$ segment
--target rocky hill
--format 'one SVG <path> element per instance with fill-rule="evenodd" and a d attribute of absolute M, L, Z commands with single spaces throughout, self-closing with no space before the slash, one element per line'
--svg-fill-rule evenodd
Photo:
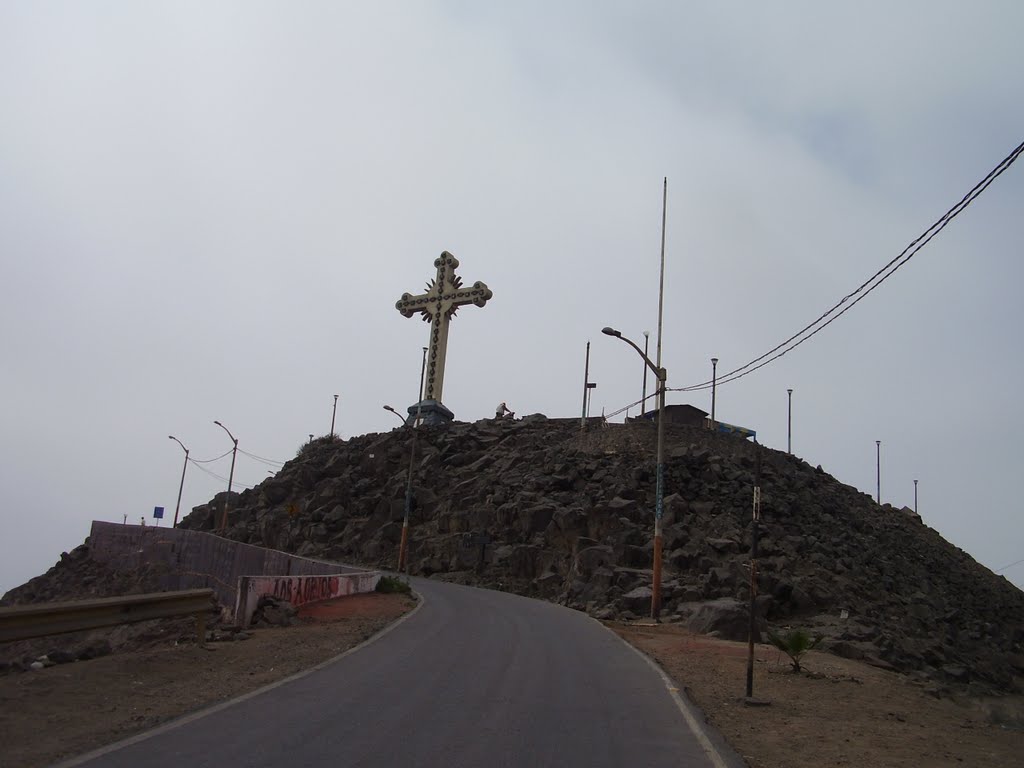
<path fill-rule="evenodd" d="M 752 492 L 758 451 L 761 455 L 762 516 L 757 603 L 760 624 L 801 626 L 825 634 L 829 650 L 938 681 L 1006 691 L 1024 689 L 1024 593 L 927 528 L 910 510 L 877 505 L 873 499 L 799 459 L 734 437 L 678 426 L 666 427 L 663 620 L 685 622 L 698 629 L 746 639 Z M 413 480 L 415 501 L 410 534 L 410 573 L 500 588 L 556 601 L 601 617 L 637 618 L 649 611 L 652 556 L 655 428 L 647 422 L 580 429 L 579 422 L 534 415 L 517 421 L 463 423 L 421 429 Z M 308 443 L 277 475 L 231 499 L 228 537 L 295 553 L 394 569 L 397 558 L 412 437 L 407 429 L 343 440 L 324 438 Z M 184 526 L 212 531 L 228 494 L 222 494 L 185 517 Z"/>

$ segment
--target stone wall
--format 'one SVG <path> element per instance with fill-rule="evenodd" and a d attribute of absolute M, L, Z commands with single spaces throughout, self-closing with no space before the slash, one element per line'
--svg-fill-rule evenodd
<path fill-rule="evenodd" d="M 332 575 L 364 572 L 365 569 L 311 559 L 223 538 L 209 533 L 179 528 L 164 528 L 93 521 L 88 542 L 90 557 L 118 571 L 136 571 L 146 567 L 157 570 L 161 590 L 173 590 L 209 587 L 213 589 L 218 600 L 224 606 L 235 607 L 238 595 L 239 579 L 244 576 L 259 576 Z"/>

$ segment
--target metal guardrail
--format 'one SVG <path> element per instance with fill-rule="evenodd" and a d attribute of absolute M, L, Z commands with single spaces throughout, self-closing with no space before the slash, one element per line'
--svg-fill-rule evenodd
<path fill-rule="evenodd" d="M 55 603 L 44 603 L 0 608 L 0 642 L 11 641 L 79 631 L 147 620 L 195 614 L 197 624 L 197 640 L 202 643 L 205 638 L 206 616 L 214 606 L 212 589 L 187 590 Z"/>

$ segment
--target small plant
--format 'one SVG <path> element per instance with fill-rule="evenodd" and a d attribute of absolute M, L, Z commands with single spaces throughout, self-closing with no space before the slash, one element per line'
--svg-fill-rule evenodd
<path fill-rule="evenodd" d="M 814 649 L 823 640 L 823 635 L 818 635 L 812 638 L 807 631 L 800 629 L 795 629 L 783 635 L 778 635 L 770 631 L 768 633 L 768 639 L 771 644 L 786 654 L 790 659 L 794 672 L 801 673 L 800 659 L 809 651 Z"/>
<path fill-rule="evenodd" d="M 409 584 L 396 577 L 386 576 L 382 576 L 377 585 L 376 591 L 387 594 L 395 593 L 404 594 L 410 594 L 411 588 Z"/>

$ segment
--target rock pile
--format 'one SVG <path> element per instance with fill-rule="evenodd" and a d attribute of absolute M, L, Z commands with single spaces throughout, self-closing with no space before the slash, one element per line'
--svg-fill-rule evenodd
<path fill-rule="evenodd" d="M 738 438 L 680 426 L 666 428 L 663 618 L 737 639 L 746 639 L 752 490 L 758 459 L 761 466 L 762 516 L 756 607 L 762 623 L 799 626 L 826 633 L 831 651 L 937 679 L 1006 690 L 1019 686 L 1024 672 L 1024 593 L 941 538 L 909 510 L 888 507 L 793 456 L 762 448 Z M 652 556 L 655 428 L 651 424 L 632 423 L 580 431 L 579 423 L 533 415 L 517 421 L 483 421 L 422 429 L 413 480 L 415 502 L 411 520 L 410 567 L 413 574 L 457 580 L 554 600 L 600 617 L 637 618 L 649 611 Z M 343 440 L 325 438 L 309 443 L 276 476 L 232 498 L 230 538 L 300 554 L 387 568 L 396 565 L 411 444 L 410 432 L 398 430 Z M 226 496 L 222 494 L 184 519 L 183 526 L 212 531 Z"/>
<path fill-rule="evenodd" d="M 758 451 L 761 455 L 762 514 L 757 609 L 761 623 L 796 624 L 825 632 L 832 652 L 956 682 L 973 681 L 1008 691 L 1024 671 L 1024 594 L 942 539 L 910 511 L 878 506 L 870 497 L 796 458 L 735 438 L 684 427 L 668 427 L 663 528 L 665 560 L 663 618 L 736 639 L 746 638 L 749 595 L 750 507 Z M 604 618 L 638 618 L 650 609 L 655 432 L 651 424 L 613 425 L 581 434 L 578 424 L 534 416 L 518 421 L 486 421 L 422 429 L 415 472 L 410 554 L 411 573 L 500 588 L 557 601 Z M 306 555 L 388 568 L 396 563 L 411 442 L 406 430 L 339 441 L 326 438 L 310 443 L 274 477 L 232 499 L 230 538 Z M 213 530 L 225 493 L 186 517 L 185 527 Z"/>

